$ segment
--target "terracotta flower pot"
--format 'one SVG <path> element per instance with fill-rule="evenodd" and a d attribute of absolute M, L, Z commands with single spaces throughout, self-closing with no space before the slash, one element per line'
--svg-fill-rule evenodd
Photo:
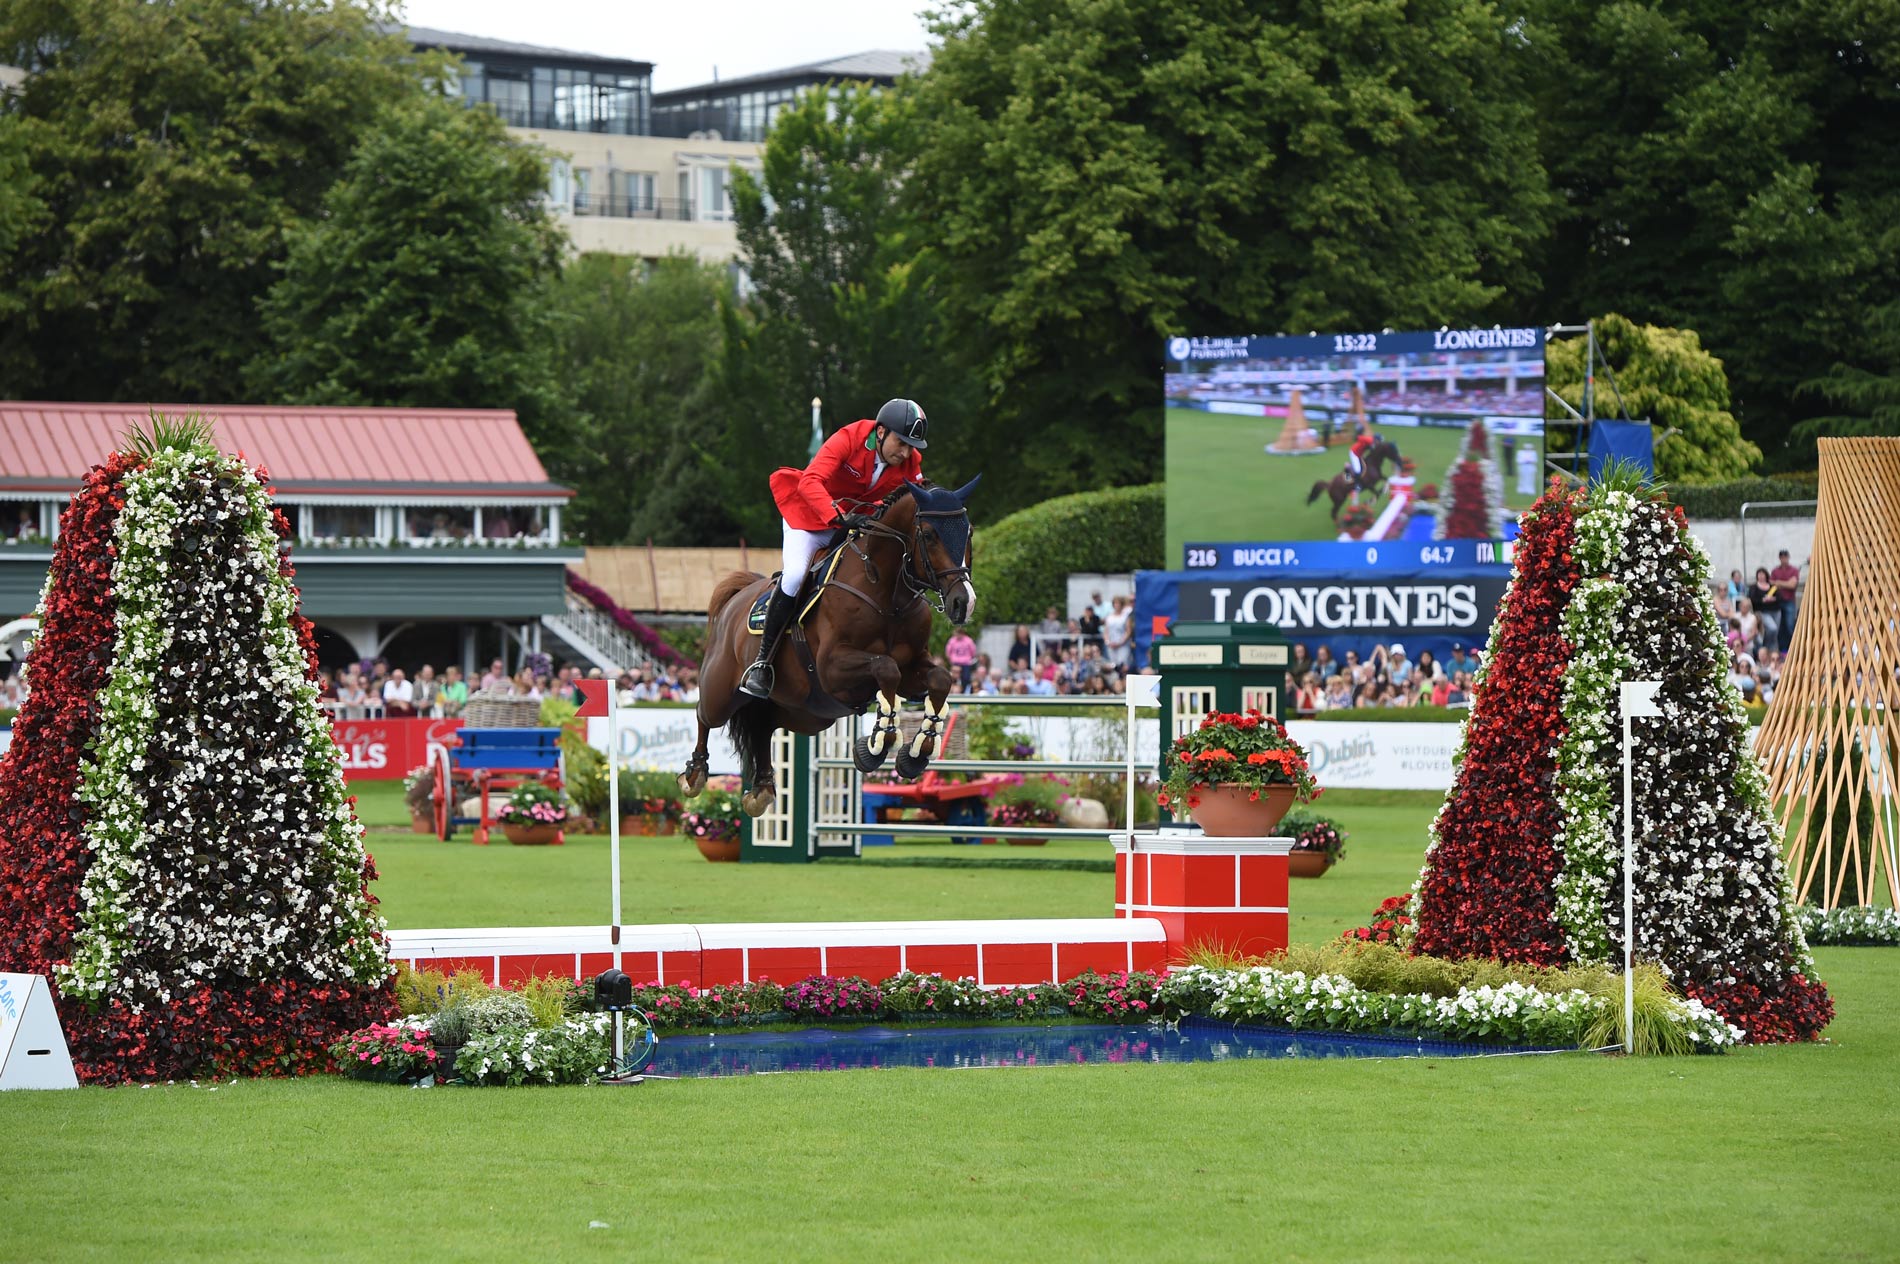
<path fill-rule="evenodd" d="M 711 862 L 737 862 L 740 858 L 740 843 L 739 839 L 725 840 L 717 840 L 695 837 L 694 843 L 704 858 Z"/>
<path fill-rule="evenodd" d="M 621 816 L 620 831 L 623 836 L 650 836 L 655 832 L 652 827 L 650 818 L 643 815 L 634 815 L 630 814 Z"/>
<path fill-rule="evenodd" d="M 1251 800 L 1252 788 L 1223 783 L 1194 791 L 1200 805 L 1190 808 L 1192 817 L 1207 835 L 1215 837 L 1268 837 L 1293 804 L 1296 791 L 1292 785 L 1271 785 L 1260 789 L 1258 800 Z"/>
<path fill-rule="evenodd" d="M 428 815 L 412 813 L 412 832 L 419 834 L 434 834 L 434 826 L 432 818 Z"/>
<path fill-rule="evenodd" d="M 500 827 L 510 842 L 516 845 L 558 845 L 564 841 L 562 827 L 554 824 L 502 822 Z"/>
<path fill-rule="evenodd" d="M 1288 856 L 1288 872 L 1290 877 L 1312 878 L 1322 876 L 1330 867 L 1333 862 L 1331 857 L 1324 851 L 1312 851 L 1292 850 Z"/>

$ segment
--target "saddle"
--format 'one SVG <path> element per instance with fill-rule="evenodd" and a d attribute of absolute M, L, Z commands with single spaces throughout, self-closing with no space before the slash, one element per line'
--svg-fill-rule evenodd
<path fill-rule="evenodd" d="M 841 529 L 824 547 L 811 566 L 800 589 L 803 599 L 794 615 L 792 628 L 796 629 L 812 612 L 844 553 L 840 545 L 844 533 Z M 771 582 L 763 589 L 749 611 L 747 618 L 747 632 L 752 635 L 762 635 L 766 610 L 777 585 L 778 573 L 774 572 Z"/>

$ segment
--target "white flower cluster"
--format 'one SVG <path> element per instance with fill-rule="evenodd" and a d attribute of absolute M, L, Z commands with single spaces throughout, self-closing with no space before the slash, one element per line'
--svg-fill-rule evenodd
<path fill-rule="evenodd" d="M 585 1083 L 597 1079 L 612 1058 L 611 1038 L 612 1015 L 590 1014 L 566 1019 L 559 1026 L 540 1028 L 513 1026 L 468 1039 L 457 1058 L 455 1072 L 470 1083 L 507 1085 Z"/>
<path fill-rule="evenodd" d="M 1826 910 L 1810 905 L 1802 905 L 1798 911 L 1798 923 L 1808 943 L 1869 946 L 1884 945 L 1900 945 L 1900 910 L 1867 906 L 1849 906 Z"/>
<path fill-rule="evenodd" d="M 1263 966 L 1239 969 L 1184 968 L 1171 973 L 1162 985 L 1157 1000 L 1163 1010 L 1200 1012 L 1237 1022 L 1253 1021 L 1282 1026 L 1368 1033 L 1402 1033 L 1425 1037 L 1565 1046 L 1580 1044 L 1587 1028 L 1615 1007 L 1609 999 L 1578 989 L 1550 993 L 1522 983 L 1462 988 L 1452 996 L 1366 991 L 1339 975 L 1311 975 Z M 1716 1051 L 1740 1043 L 1743 1034 L 1691 999 L 1673 1003 L 1669 1016 L 1697 1047 Z"/>
<path fill-rule="evenodd" d="M 117 608 L 113 662 L 100 702 L 96 743 L 81 768 L 78 796 L 91 808 L 85 831 L 94 858 L 84 877 L 73 961 L 60 970 L 63 991 L 93 998 L 115 994 L 135 1004 L 170 1001 L 173 990 L 215 980 L 295 978 L 368 985 L 389 977 L 385 928 L 362 892 L 363 834 L 347 803 L 333 741 L 291 621 L 296 593 L 280 569 L 268 495 L 242 461 L 203 450 L 164 450 L 124 479 L 125 506 L 115 525 L 113 583 Z"/>
<path fill-rule="evenodd" d="M 1747 728 L 1739 697 L 1727 680 L 1721 635 L 1708 594 L 1708 559 L 1698 543 L 1678 526 L 1668 506 L 1598 486 L 1577 518 L 1576 558 L 1585 577 L 1564 613 L 1564 634 L 1574 647 L 1562 705 L 1567 730 L 1557 752 L 1562 865 L 1554 909 L 1576 959 L 1603 963 L 1621 956 L 1622 831 L 1620 682 L 1633 679 L 1662 679 L 1661 718 L 1638 722 L 1632 787 L 1637 815 L 1635 956 L 1659 964 L 1671 978 L 1725 983 L 1745 973 L 1758 983 L 1777 978 L 1789 966 L 1811 973 L 1811 960 L 1790 908 L 1779 829 L 1768 807 L 1766 779 L 1747 746 Z"/>

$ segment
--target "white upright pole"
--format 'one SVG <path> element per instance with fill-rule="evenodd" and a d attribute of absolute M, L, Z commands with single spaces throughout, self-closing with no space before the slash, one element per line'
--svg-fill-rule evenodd
<path fill-rule="evenodd" d="M 1137 707 L 1133 697 L 1125 695 L 1126 709 L 1125 825 L 1128 841 L 1125 878 L 1125 903 L 1127 916 L 1133 918 L 1135 914 L 1133 894 L 1134 890 L 1134 871 L 1136 860 L 1134 846 L 1135 824 L 1136 748 L 1136 721 Z"/>
<path fill-rule="evenodd" d="M 1632 789 L 1633 747 L 1633 719 L 1659 717 L 1662 713 L 1657 697 L 1661 681 L 1625 681 L 1618 687 L 1622 723 L 1623 835 L 1623 869 L 1624 1011 L 1623 1046 L 1627 1055 L 1633 1052 L 1634 1013 L 1633 990 L 1633 950 L 1635 937 L 1633 892 L 1634 876 L 1633 822 L 1636 808 Z"/>
<path fill-rule="evenodd" d="M 608 763 L 610 827 L 611 908 L 612 912 L 611 937 L 613 968 L 619 971 L 622 967 L 621 923 L 622 915 L 620 854 L 620 821 L 618 779 L 620 761 L 618 681 L 610 678 L 608 684 L 609 758 Z M 613 1017 L 613 1067 L 618 1074 L 623 1058 L 623 1014 L 617 1009 Z"/>
<path fill-rule="evenodd" d="M 1626 1055 L 1633 1053 L 1633 942 L 1635 932 L 1633 922 L 1633 826 L 1634 806 L 1632 788 L 1632 718 L 1629 706 L 1625 705 L 1622 710 L 1623 842 L 1623 869 L 1624 1011 L 1623 1043 Z"/>

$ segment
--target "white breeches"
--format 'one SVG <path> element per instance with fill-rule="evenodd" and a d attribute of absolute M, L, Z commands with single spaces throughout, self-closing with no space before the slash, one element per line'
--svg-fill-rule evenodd
<path fill-rule="evenodd" d="M 1348 451 L 1348 469 L 1355 478 L 1363 473 L 1364 467 L 1360 457 L 1355 453 Z"/>
<path fill-rule="evenodd" d="M 810 532 L 783 523 L 783 530 L 781 590 L 788 596 L 796 596 L 799 592 L 804 578 L 816 553 L 833 532 L 829 531 Z"/>

